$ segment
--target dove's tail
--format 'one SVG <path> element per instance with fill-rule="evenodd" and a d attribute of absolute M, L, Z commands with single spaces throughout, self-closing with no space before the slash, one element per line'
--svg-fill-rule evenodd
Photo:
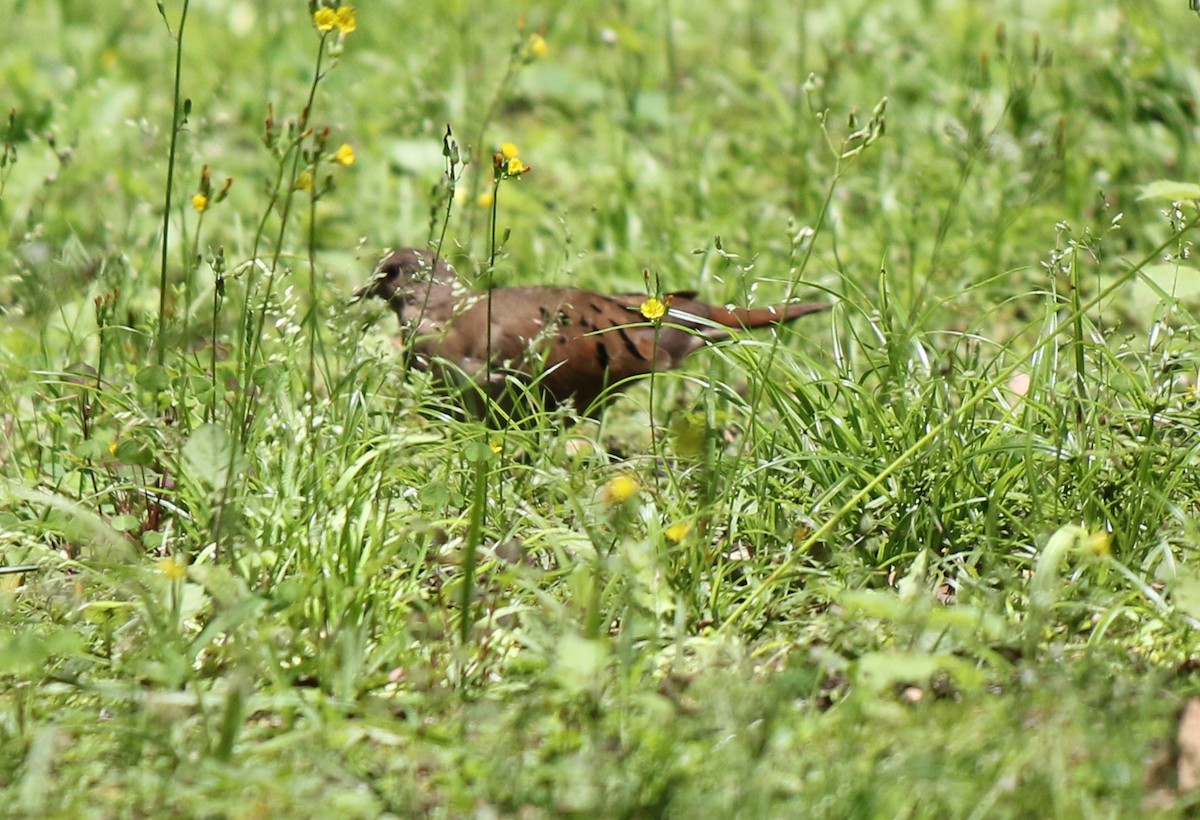
<path fill-rule="evenodd" d="M 755 328 L 794 320 L 810 314 L 827 310 L 832 307 L 832 303 L 795 303 L 777 306 L 751 308 L 712 306 L 694 303 L 707 309 L 707 313 L 697 310 L 697 314 L 719 324 L 734 328 Z M 672 303 L 671 308 L 694 312 L 688 308 L 693 304 L 689 300 L 685 300 L 685 304 Z"/>

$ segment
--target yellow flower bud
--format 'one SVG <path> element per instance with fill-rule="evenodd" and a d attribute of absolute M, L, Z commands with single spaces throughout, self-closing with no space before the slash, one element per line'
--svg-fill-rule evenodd
<path fill-rule="evenodd" d="M 156 563 L 156 568 L 160 575 L 170 581 L 174 582 L 183 580 L 186 575 L 186 563 L 179 557 L 172 556 L 159 559 Z"/>
<path fill-rule="evenodd" d="M 679 522 L 667 528 L 665 532 L 667 539 L 675 543 L 679 543 L 690 533 L 691 529 L 690 525 L 684 522 Z"/>
<path fill-rule="evenodd" d="M 625 503 L 634 497 L 640 489 L 640 485 L 636 477 L 626 472 L 609 480 L 602 489 L 601 494 L 602 499 L 608 506 L 615 506 Z"/>
<path fill-rule="evenodd" d="M 1112 554 L 1110 534 L 1104 529 L 1093 532 L 1087 537 L 1087 547 L 1096 557 L 1103 558 L 1111 558 Z"/>

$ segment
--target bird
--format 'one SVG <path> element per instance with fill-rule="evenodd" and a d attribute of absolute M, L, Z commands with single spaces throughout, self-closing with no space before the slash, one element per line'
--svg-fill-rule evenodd
<path fill-rule="evenodd" d="M 515 286 L 473 291 L 462 282 L 453 268 L 433 250 L 401 247 L 380 260 L 370 281 L 354 293 L 354 301 L 372 297 L 384 299 L 396 314 L 401 326 L 400 342 L 412 367 L 430 371 L 444 382 L 456 383 L 464 376 L 483 394 L 511 409 L 511 379 L 540 393 L 546 410 L 571 401 L 580 415 L 595 416 L 633 377 L 678 367 L 688 355 L 708 344 L 730 338 L 731 331 L 779 324 L 832 308 L 829 302 L 808 302 L 753 308 L 714 305 L 698 300 L 694 291 L 671 292 L 659 301 L 667 310 L 657 326 L 640 313 L 646 294 L 604 294 L 571 286 Z M 473 402 L 472 409 L 481 416 L 480 402 Z"/>

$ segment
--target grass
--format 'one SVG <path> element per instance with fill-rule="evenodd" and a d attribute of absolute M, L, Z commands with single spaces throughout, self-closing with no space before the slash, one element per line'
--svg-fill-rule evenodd
<path fill-rule="evenodd" d="M 0 798 L 15 816 L 708 816 L 951 817 L 1188 815 L 1197 799 L 1172 781 L 1177 713 L 1197 689 L 1198 358 L 1195 272 L 1196 17 L 1181 0 L 1093 8 L 1077 2 L 826 4 L 436 4 L 403 10 L 361 7 L 354 32 L 318 32 L 305 5 L 209 2 L 152 4 L 22 4 L 0 66 L 6 85 L 0 232 Z M 502 284 L 567 283 L 613 291 L 696 289 L 713 302 L 829 298 L 836 308 L 783 331 L 747 334 L 631 389 L 595 423 L 539 410 L 509 428 L 463 419 L 453 392 L 405 370 L 385 307 L 349 301 L 385 247 L 440 244 L 465 277 Z M 511 140 L 532 171 L 494 183 L 491 153 Z"/>

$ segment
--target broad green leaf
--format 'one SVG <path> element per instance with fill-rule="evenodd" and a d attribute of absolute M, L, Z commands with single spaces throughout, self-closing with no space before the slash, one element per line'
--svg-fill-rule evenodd
<path fill-rule="evenodd" d="M 1200 579 L 1195 574 L 1181 570 L 1169 587 L 1172 600 L 1180 611 L 1194 618 L 1200 618 Z"/>
<path fill-rule="evenodd" d="M 49 660 L 53 657 L 82 653 L 84 647 L 83 640 L 75 630 L 63 629 L 57 629 L 39 634 L 29 629 L 0 639 L 0 674 L 25 676 L 30 675 L 38 675 L 45 670 Z"/>
<path fill-rule="evenodd" d="M 965 688 L 973 688 L 983 683 L 985 678 L 984 673 L 973 664 L 955 656 L 944 654 L 926 654 L 911 652 L 871 652 L 860 657 L 856 664 L 855 676 L 858 684 L 868 690 L 879 692 L 898 684 L 910 684 L 923 685 L 940 672 L 948 673 L 956 684 Z"/>
<path fill-rule="evenodd" d="M 1200 184 L 1171 180 L 1157 180 L 1142 186 L 1138 200 L 1155 199 L 1169 201 L 1200 200 Z"/>
<path fill-rule="evenodd" d="M 607 659 L 607 646 L 600 641 L 590 640 L 574 634 L 567 634 L 558 642 L 554 671 L 556 680 L 563 689 L 572 694 L 578 694 L 592 689 L 602 677 Z"/>
<path fill-rule="evenodd" d="M 60 533 L 71 542 L 92 547 L 103 547 L 109 550 L 119 550 L 127 555 L 131 553 L 131 545 L 124 536 L 110 525 L 102 516 L 78 502 L 48 491 L 30 489 L 0 482 L 0 507 L 11 503 L 12 497 L 32 505 L 46 507 L 56 513 L 45 520 L 49 530 Z M 92 557 L 110 558 L 115 556 L 101 554 Z"/>
<path fill-rule="evenodd" d="M 138 385 L 144 389 L 149 390 L 162 390 L 167 388 L 170 383 L 170 375 L 166 368 L 154 365 L 140 368 L 136 375 L 135 379 Z"/>
<path fill-rule="evenodd" d="M 449 489 L 444 483 L 431 483 L 424 486 L 419 492 L 418 496 L 423 506 L 428 509 L 439 510 L 445 507 L 449 499 Z"/>
<path fill-rule="evenodd" d="M 200 427 L 193 433 L 182 449 L 185 463 L 195 477 L 214 490 L 223 490 L 228 480 L 228 472 L 231 462 L 233 443 L 227 432 L 222 428 L 212 423 Z M 232 464 L 235 473 L 240 471 L 244 462 L 240 457 L 233 457 Z"/>

